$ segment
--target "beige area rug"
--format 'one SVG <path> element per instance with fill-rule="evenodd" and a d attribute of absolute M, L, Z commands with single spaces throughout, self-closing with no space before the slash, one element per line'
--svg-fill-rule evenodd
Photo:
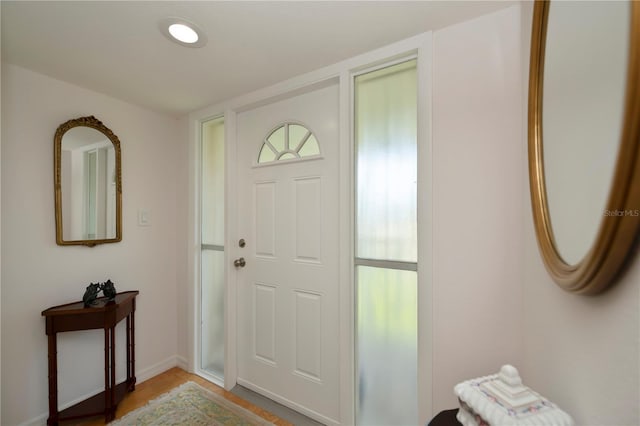
<path fill-rule="evenodd" d="M 109 424 L 112 425 L 123 426 L 140 425 L 214 425 L 237 426 L 260 426 L 273 424 L 251 412 L 193 382 L 188 382 L 151 401 L 146 405 L 126 415 L 120 419 Z"/>

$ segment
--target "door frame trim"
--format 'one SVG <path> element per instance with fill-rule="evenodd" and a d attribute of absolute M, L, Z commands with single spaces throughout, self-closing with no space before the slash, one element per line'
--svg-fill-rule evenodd
<path fill-rule="evenodd" d="M 431 200 L 432 196 L 431 88 L 432 84 L 432 32 L 427 32 L 346 60 L 234 98 L 202 109 L 189 114 L 189 151 L 188 282 L 188 294 L 186 303 L 187 357 L 189 371 L 204 376 L 199 367 L 199 345 L 200 231 L 200 163 L 200 125 L 206 120 L 223 115 L 225 119 L 225 232 L 225 261 L 227 265 L 240 253 L 234 242 L 238 240 L 235 210 L 237 206 L 236 119 L 238 113 L 337 83 L 339 87 L 339 215 L 340 337 L 340 419 L 340 424 L 355 424 L 355 360 L 354 217 L 354 194 L 352 120 L 352 104 L 353 76 L 357 73 L 416 53 L 418 58 L 418 161 L 423 167 L 418 167 L 418 186 L 425 189 L 418 192 L 418 260 L 420 272 L 418 282 L 418 322 L 424 325 L 418 329 L 418 381 L 419 421 L 424 424 L 432 417 L 433 406 L 432 377 L 432 250 L 431 246 L 432 226 Z M 237 295 L 236 288 L 237 274 L 229 266 L 225 271 L 225 368 L 224 387 L 228 390 L 237 384 L 237 321 Z"/>

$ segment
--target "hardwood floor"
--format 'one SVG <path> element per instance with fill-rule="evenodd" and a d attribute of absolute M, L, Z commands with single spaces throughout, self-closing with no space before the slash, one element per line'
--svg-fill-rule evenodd
<path fill-rule="evenodd" d="M 175 367 L 142 383 L 136 385 L 136 390 L 125 397 L 119 404 L 116 414 L 117 419 L 134 410 L 145 405 L 149 401 L 188 381 L 193 381 L 217 394 L 238 405 L 279 426 L 292 426 L 290 423 L 261 408 L 254 405 L 214 384 L 207 381 L 199 376 L 188 373 L 179 368 Z M 87 426 L 104 425 L 104 418 L 95 417 L 81 422 L 75 421 L 61 422 L 62 425 L 78 425 Z"/>

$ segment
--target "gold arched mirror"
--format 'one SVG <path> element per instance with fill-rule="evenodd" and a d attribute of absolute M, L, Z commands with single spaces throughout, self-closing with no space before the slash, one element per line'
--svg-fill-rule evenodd
<path fill-rule="evenodd" d="M 633 244 L 640 222 L 640 7 L 636 2 L 562 2 L 536 1 L 534 9 L 530 64 L 528 128 L 529 174 L 534 223 L 540 250 L 545 266 L 556 283 L 567 291 L 584 294 L 594 294 L 603 290 L 613 282 Z"/>
<path fill-rule="evenodd" d="M 121 241 L 122 235 L 121 205 L 122 201 L 121 166 L 121 151 L 119 138 L 100 121 L 93 116 L 89 116 L 70 120 L 59 126 L 54 136 L 54 176 L 56 239 L 57 245 L 83 245 L 90 246 Z"/>

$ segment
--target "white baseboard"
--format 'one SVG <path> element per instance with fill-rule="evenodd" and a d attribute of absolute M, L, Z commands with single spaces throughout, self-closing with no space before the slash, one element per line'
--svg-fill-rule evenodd
<path fill-rule="evenodd" d="M 182 368 L 180 365 L 180 357 L 176 355 L 168 358 L 147 368 L 143 369 L 136 373 L 137 383 L 141 383 L 166 371 L 172 368 L 177 366 Z"/>
<path fill-rule="evenodd" d="M 176 366 L 185 369 L 186 363 L 186 358 L 176 355 L 136 372 L 136 383 L 139 384 L 168 370 Z M 61 411 L 105 390 L 103 388 L 99 388 L 77 398 L 59 405 L 59 410 Z M 46 421 L 48 417 L 48 408 L 46 413 L 20 424 L 20 426 L 39 426 L 46 425 Z M 126 379 L 126 377 L 116 377 L 116 383 L 120 383 Z"/>
<path fill-rule="evenodd" d="M 176 356 L 177 362 L 177 367 L 178 367 L 188 372 L 192 372 L 190 371 L 189 370 L 189 365 L 188 361 L 185 357 L 181 356 L 177 355 L 179 356 Z"/>
<path fill-rule="evenodd" d="M 326 425 L 339 425 L 340 423 L 336 420 L 325 416 L 278 395 L 271 392 L 243 379 L 238 378 L 236 383 L 266 397 L 298 412 L 306 416 Z"/>

